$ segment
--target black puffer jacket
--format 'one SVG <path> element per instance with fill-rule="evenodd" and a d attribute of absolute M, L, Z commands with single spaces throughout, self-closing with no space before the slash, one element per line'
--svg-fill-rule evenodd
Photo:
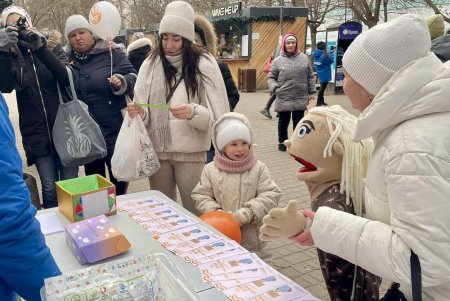
<path fill-rule="evenodd" d="M 28 166 L 34 164 L 37 158 L 52 154 L 56 154 L 53 144 L 51 134 L 59 103 L 56 84 L 58 80 L 63 86 L 68 85 L 68 79 L 65 67 L 68 62 L 66 54 L 60 44 L 61 34 L 55 31 L 50 31 L 47 36 L 47 45 L 33 53 L 28 48 L 26 44 L 19 41 L 18 47 L 23 58 L 22 64 L 20 57 L 15 54 L 4 52 L 0 52 L 0 88 L 1 92 L 9 93 L 15 88 L 18 107 L 19 117 L 19 124 L 22 137 L 22 142 L 26 154 Z"/>
<path fill-rule="evenodd" d="M 432 41 L 431 49 L 430 50 L 443 62 L 450 60 L 450 34 L 446 34 L 437 38 Z"/>
<path fill-rule="evenodd" d="M 217 61 L 224 81 L 227 93 L 229 103 L 230 107 L 230 111 L 234 111 L 234 110 L 238 103 L 240 98 L 240 95 L 233 79 L 229 68 L 226 63 Z"/>
<path fill-rule="evenodd" d="M 111 76 L 111 59 L 108 42 L 100 39 L 99 38 L 85 60 L 78 60 L 74 57 L 72 49 L 68 46 L 67 53 L 69 57 L 69 61 L 73 69 L 75 87 L 78 98 L 86 103 L 89 107 L 89 111 L 102 130 L 107 146 L 109 152 L 113 152 L 115 144 L 123 119 L 120 110 L 126 107 L 125 94 L 132 95 L 136 79 L 136 72 L 134 68 L 121 50 L 115 48 L 114 43 L 111 51 L 113 64 L 112 74 L 118 76 L 123 82 L 122 89 L 114 92 L 107 79 Z"/>

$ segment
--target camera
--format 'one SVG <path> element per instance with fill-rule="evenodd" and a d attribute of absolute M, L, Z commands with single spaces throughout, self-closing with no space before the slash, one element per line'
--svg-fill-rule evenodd
<path fill-rule="evenodd" d="M 19 18 L 16 24 L 16 28 L 18 29 L 18 39 L 21 40 L 28 42 L 36 41 L 36 40 L 40 38 L 40 36 L 38 34 L 28 30 L 26 24 L 26 18 L 22 16 L 22 17 Z"/>

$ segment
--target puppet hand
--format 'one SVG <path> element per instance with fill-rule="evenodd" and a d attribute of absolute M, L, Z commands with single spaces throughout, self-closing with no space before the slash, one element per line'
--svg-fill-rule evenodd
<path fill-rule="evenodd" d="M 313 238 L 310 229 L 310 227 L 312 224 L 315 214 L 313 211 L 309 210 L 302 210 L 303 215 L 307 218 L 307 229 L 298 235 L 294 237 L 289 238 L 303 246 L 313 246 L 314 244 Z"/>
<path fill-rule="evenodd" d="M 304 230 L 306 223 L 305 218 L 302 213 L 297 210 L 297 200 L 290 200 L 286 208 L 277 208 L 271 209 L 267 215 L 263 219 L 263 225 L 260 230 L 261 232 L 260 239 L 264 241 L 269 241 L 278 239 L 283 238 L 289 238 L 300 233 Z"/>

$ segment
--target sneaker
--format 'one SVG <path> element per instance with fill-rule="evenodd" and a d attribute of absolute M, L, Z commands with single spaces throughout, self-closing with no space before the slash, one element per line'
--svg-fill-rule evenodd
<path fill-rule="evenodd" d="M 272 115 L 271 117 L 270 112 L 268 109 L 264 109 L 259 112 L 267 118 L 270 119 L 272 119 Z"/>
<path fill-rule="evenodd" d="M 278 150 L 284 152 L 288 151 L 287 150 L 286 144 L 285 146 L 284 143 L 279 143 L 278 146 Z"/>

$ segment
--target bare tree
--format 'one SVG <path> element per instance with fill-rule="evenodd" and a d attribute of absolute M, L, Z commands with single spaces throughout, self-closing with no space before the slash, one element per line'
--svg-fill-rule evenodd
<path fill-rule="evenodd" d="M 351 9 L 353 13 L 355 19 L 360 20 L 370 28 L 374 26 L 378 23 L 379 19 L 381 3 L 382 4 L 387 7 L 388 0 L 346 0 L 347 7 Z M 387 20 L 387 15 L 385 17 Z"/>
<path fill-rule="evenodd" d="M 328 13 L 334 10 L 338 7 L 338 2 L 331 0 L 304 0 L 305 4 L 308 9 L 309 18 L 308 25 L 310 29 L 311 39 L 311 47 L 314 48 L 316 44 L 316 38 L 318 30 L 317 30 L 319 26 L 323 23 L 325 18 Z"/>
<path fill-rule="evenodd" d="M 434 12 L 436 14 L 441 14 L 446 22 L 449 23 L 450 23 L 450 18 L 448 14 L 448 11 L 446 12 L 442 9 L 441 5 L 437 4 L 436 1 L 430 0 L 406 0 L 407 3 L 418 5 L 424 5 L 427 7 L 431 8 Z"/>

